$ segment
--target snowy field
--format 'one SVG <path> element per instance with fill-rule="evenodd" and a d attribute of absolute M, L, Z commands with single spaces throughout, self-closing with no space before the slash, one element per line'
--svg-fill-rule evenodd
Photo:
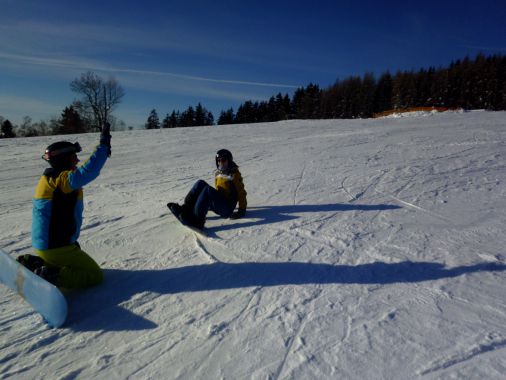
<path fill-rule="evenodd" d="M 410 117 L 360 120 L 288 121 L 275 123 L 113 133 L 113 152 L 100 177 L 85 189 L 85 217 L 80 244 L 104 268 L 106 279 L 101 287 L 68 294 L 69 318 L 64 328 L 52 329 L 19 297 L 0 285 L 0 379 L 505 379 L 506 366 L 506 113 L 477 112 L 416 115 Z M 0 247 L 15 256 L 31 252 L 31 199 L 38 179 L 46 165 L 40 158 L 45 147 L 61 137 L 48 137 L 0 140 Z M 248 216 L 240 220 L 223 220 L 210 213 L 207 224 L 210 237 L 202 237 L 179 225 L 164 206 L 169 201 L 180 201 L 197 178 L 213 183 L 214 153 L 221 148 L 231 149 L 243 175 L 248 196 Z M 98 133 L 66 137 L 83 145 L 81 160 L 85 160 L 98 140 Z"/>

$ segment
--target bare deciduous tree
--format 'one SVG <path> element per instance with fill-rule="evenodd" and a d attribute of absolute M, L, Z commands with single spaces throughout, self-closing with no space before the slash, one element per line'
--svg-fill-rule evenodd
<path fill-rule="evenodd" d="M 77 78 L 70 83 L 71 90 L 84 96 L 81 100 L 74 102 L 74 107 L 78 107 L 79 110 L 83 112 L 83 117 L 91 116 L 93 121 L 94 126 L 101 130 L 104 124 L 109 121 L 110 115 L 113 109 L 120 103 L 124 93 L 123 89 L 116 80 L 112 77 L 105 81 L 95 73 L 88 71 L 87 73 L 83 73 L 80 78 Z"/>

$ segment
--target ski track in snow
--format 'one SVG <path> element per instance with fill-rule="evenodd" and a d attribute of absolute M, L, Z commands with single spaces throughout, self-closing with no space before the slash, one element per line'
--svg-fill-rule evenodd
<path fill-rule="evenodd" d="M 304 159 L 303 167 L 301 171 L 301 173 L 294 191 L 293 199 L 293 203 L 291 204 L 296 205 L 297 203 L 297 195 L 303 181 L 306 170 L 306 162 Z"/>
<path fill-rule="evenodd" d="M 302 120 L 260 124 L 113 133 L 113 154 L 97 180 L 85 188 L 85 218 L 79 243 L 104 269 L 107 279 L 101 287 L 68 294 L 70 311 L 68 323 L 61 329 L 51 329 L 19 297 L 0 286 L 0 379 L 72 378 L 316 379 L 503 378 L 506 368 L 506 250 L 506 148 L 505 112 L 473 112 L 393 119 L 359 120 Z M 31 196 L 45 164 L 38 159 L 41 149 L 60 138 L 52 137 L 0 140 L 0 246 L 13 255 L 30 253 Z M 235 221 L 209 214 L 206 237 L 183 226 L 166 211 L 167 201 L 179 202 L 198 178 L 212 183 L 214 151 L 224 147 L 231 149 L 244 177 L 249 206 L 246 217 Z M 97 142 L 97 134 L 64 137 L 83 145 L 82 160 Z"/>
<path fill-rule="evenodd" d="M 482 355 L 492 351 L 500 350 L 506 347 L 506 339 L 502 339 L 491 336 L 488 336 L 483 343 L 472 344 L 464 350 L 444 358 L 436 360 L 433 364 L 432 362 L 429 367 L 418 372 L 419 375 L 425 375 L 440 372 L 449 368 L 463 363 L 463 362 L 471 360 L 479 355 Z"/>
<path fill-rule="evenodd" d="M 211 263 L 215 262 L 219 262 L 221 261 L 212 254 L 210 252 L 202 242 L 201 238 L 199 238 L 197 233 L 193 232 L 194 237 L 195 239 L 195 243 L 198 249 L 208 258 Z"/>

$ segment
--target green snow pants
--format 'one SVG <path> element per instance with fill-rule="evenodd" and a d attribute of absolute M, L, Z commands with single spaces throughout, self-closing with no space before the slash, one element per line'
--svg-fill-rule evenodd
<path fill-rule="evenodd" d="M 57 286 L 68 289 L 81 288 L 97 285 L 103 281 L 103 272 L 96 262 L 85 252 L 80 249 L 76 244 L 63 247 L 45 250 L 35 250 L 37 254 L 50 266 L 60 268 Z"/>

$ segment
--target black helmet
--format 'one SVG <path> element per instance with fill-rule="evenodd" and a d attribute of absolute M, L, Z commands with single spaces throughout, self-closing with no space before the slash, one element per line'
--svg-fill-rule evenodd
<path fill-rule="evenodd" d="M 220 149 L 216 154 L 215 159 L 217 168 L 219 167 L 218 160 L 220 158 L 226 158 L 230 166 L 233 162 L 233 159 L 232 154 L 229 150 L 225 149 Z"/>
<path fill-rule="evenodd" d="M 66 169 L 72 167 L 69 159 L 71 155 L 76 153 L 81 152 L 81 147 L 78 142 L 72 143 L 65 141 L 60 141 L 50 145 L 46 148 L 45 153 L 42 158 L 50 164 L 53 168 L 62 169 Z"/>

